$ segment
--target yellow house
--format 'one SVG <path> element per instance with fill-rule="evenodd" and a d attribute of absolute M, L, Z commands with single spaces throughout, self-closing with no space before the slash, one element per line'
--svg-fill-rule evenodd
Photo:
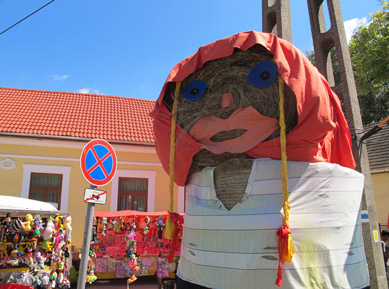
<path fill-rule="evenodd" d="M 389 217 L 389 144 L 389 125 L 383 125 L 381 130 L 367 139 L 367 148 L 374 192 L 375 194 L 376 206 L 378 219 L 381 229 L 387 228 Z M 365 128 L 367 131 L 375 125 L 370 125 Z"/>
<path fill-rule="evenodd" d="M 118 158 L 117 172 L 111 183 L 97 188 L 108 192 L 106 205 L 96 205 L 96 211 L 117 211 L 127 209 L 145 211 L 166 211 L 169 207 L 169 177 L 165 172 L 155 152 L 152 122 L 149 113 L 154 107 L 155 101 L 114 96 L 18 89 L 0 87 L 0 195 L 5 195 L 36 199 L 52 203 L 62 212 L 71 213 L 73 220 L 72 243 L 80 248 L 82 244 L 87 204 L 83 202 L 84 190 L 90 186 L 83 176 L 80 167 L 80 158 L 83 147 L 92 139 L 106 139 L 113 147 Z M 367 145 L 377 208 L 378 219 L 382 229 L 388 225 L 389 201 L 389 126 L 383 126 L 383 130 L 374 135 L 367 140 Z M 174 203 L 176 212 L 184 212 L 184 187 L 175 187 Z"/>
<path fill-rule="evenodd" d="M 139 210 L 144 211 L 166 211 L 169 207 L 169 177 L 165 172 L 155 152 L 152 122 L 149 113 L 154 107 L 154 101 L 114 96 L 18 89 L 0 87 L 0 194 L 40 200 L 53 204 L 62 212 L 70 213 L 72 217 L 72 243 L 78 247 L 82 246 L 87 204 L 83 202 L 85 188 L 90 188 L 80 169 L 80 158 L 83 147 L 92 139 L 104 139 L 112 145 L 116 153 L 118 162 L 116 174 L 110 183 L 97 189 L 107 191 L 107 200 L 105 205 L 96 205 L 95 211 Z M 175 210 L 181 213 L 184 209 L 184 189 L 175 187 Z"/>

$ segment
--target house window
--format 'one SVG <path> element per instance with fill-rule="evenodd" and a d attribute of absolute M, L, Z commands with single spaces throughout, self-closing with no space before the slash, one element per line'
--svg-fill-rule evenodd
<path fill-rule="evenodd" d="M 58 207 L 62 212 L 66 212 L 68 210 L 69 190 L 71 166 L 57 166 L 51 165 L 29 164 L 23 164 L 23 176 L 21 193 L 21 197 L 26 198 L 30 198 L 31 176 L 36 173 L 37 174 L 51 175 L 53 174 L 62 175 L 62 181 L 61 179 L 62 186 L 60 192 L 59 204 Z"/>
<path fill-rule="evenodd" d="M 117 211 L 124 210 L 128 210 L 147 211 L 148 184 L 148 179 L 134 178 L 119 178 L 118 200 L 118 204 Z"/>
<path fill-rule="evenodd" d="M 29 198 L 35 200 L 46 202 L 51 204 L 60 210 L 61 199 L 62 183 L 62 175 L 60 174 L 33 173 L 32 173 L 31 173 L 29 194 Z"/>

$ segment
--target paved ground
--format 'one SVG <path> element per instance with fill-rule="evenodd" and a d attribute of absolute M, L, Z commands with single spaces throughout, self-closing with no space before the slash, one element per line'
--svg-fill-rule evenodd
<path fill-rule="evenodd" d="M 86 284 L 85 289 L 106 289 L 113 288 L 117 289 L 121 288 L 122 289 L 126 289 L 127 287 L 127 279 L 112 279 L 108 280 L 98 280 L 95 282 L 91 284 Z M 146 276 L 144 277 L 140 277 L 134 282 L 130 284 L 129 289 L 159 289 L 158 282 L 157 278 L 152 276 Z M 72 284 L 71 289 L 75 289 L 77 288 L 77 284 Z"/>

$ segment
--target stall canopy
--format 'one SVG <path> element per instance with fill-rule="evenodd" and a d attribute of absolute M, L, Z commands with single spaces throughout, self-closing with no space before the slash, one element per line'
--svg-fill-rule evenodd
<path fill-rule="evenodd" d="M 9 196 L 0 195 L 0 211 L 10 212 L 14 211 L 23 212 L 27 211 L 42 212 L 59 212 L 54 206 L 48 203 L 24 198 Z"/>
<path fill-rule="evenodd" d="M 166 216 L 169 214 L 168 211 L 154 212 L 146 212 L 129 210 L 125 210 L 123 211 L 116 211 L 112 212 L 104 211 L 95 211 L 94 214 L 95 217 L 103 217 L 112 218 L 116 217 L 135 216 L 147 216 L 151 217 Z M 185 214 L 179 214 L 183 216 Z"/>

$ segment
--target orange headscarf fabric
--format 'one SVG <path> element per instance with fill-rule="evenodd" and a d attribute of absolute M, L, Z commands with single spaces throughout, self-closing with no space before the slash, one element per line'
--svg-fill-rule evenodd
<path fill-rule="evenodd" d="M 297 98 L 298 124 L 287 136 L 287 155 L 289 160 L 298 161 L 335 163 L 348 168 L 355 168 L 355 163 L 352 152 L 352 144 L 349 129 L 341 108 L 339 98 L 331 89 L 327 81 L 301 52 L 290 43 L 272 34 L 249 31 L 236 34 L 199 48 L 196 53 L 177 64 L 170 73 L 153 110 L 150 115 L 154 118 L 154 129 L 157 153 L 165 170 L 169 172 L 170 135 L 171 125 L 171 113 L 163 102 L 166 89 L 168 82 L 181 82 L 188 76 L 201 68 L 206 62 L 232 55 L 235 48 L 246 50 L 255 45 L 260 44 L 269 50 L 273 55 L 278 68 L 278 72 L 283 78 L 285 82 L 294 92 Z M 193 156 L 204 148 L 177 124 L 176 132 L 174 181 L 178 185 L 185 185 Z M 280 140 L 276 138 L 258 144 L 245 153 L 255 158 L 266 158 L 281 159 Z"/>

